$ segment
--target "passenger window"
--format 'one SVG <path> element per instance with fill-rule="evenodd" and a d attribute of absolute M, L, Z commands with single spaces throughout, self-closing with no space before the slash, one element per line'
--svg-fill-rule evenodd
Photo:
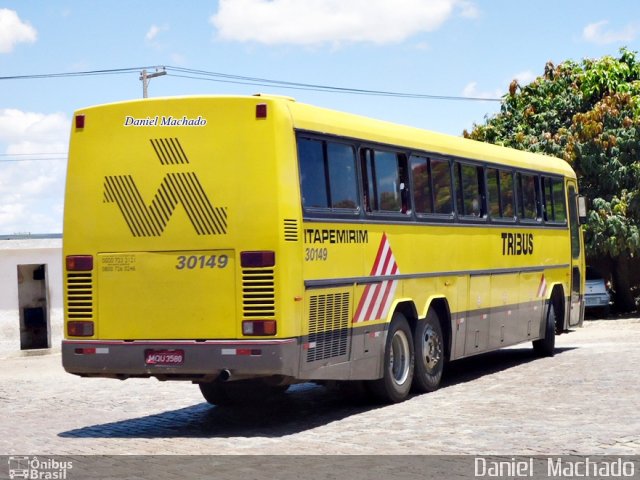
<path fill-rule="evenodd" d="M 299 137 L 298 142 L 298 153 L 300 169 L 302 199 L 303 207 L 355 211 L 358 207 L 357 182 L 355 152 L 354 147 L 349 145 Z"/>
<path fill-rule="evenodd" d="M 356 166 L 354 148 L 349 145 L 333 143 L 328 143 L 327 146 L 331 207 L 337 209 L 356 209 L 358 204 Z"/>
<path fill-rule="evenodd" d="M 492 218 L 507 219 L 514 219 L 513 197 L 513 176 L 511 172 L 504 170 L 489 168 L 487 171 L 487 180 L 488 198 L 489 212 Z"/>
<path fill-rule="evenodd" d="M 519 215 L 522 220 L 535 220 L 538 218 L 537 203 L 537 198 L 536 177 L 532 175 L 522 174 L 518 173 L 519 201 Z"/>
<path fill-rule="evenodd" d="M 564 180 L 546 177 L 542 177 L 541 182 L 544 201 L 544 217 L 545 221 L 562 223 L 566 222 L 566 209 L 564 191 L 563 181 Z"/>
<path fill-rule="evenodd" d="M 554 221 L 566 223 L 567 218 L 566 209 L 566 205 L 563 180 L 553 180 L 552 188 L 552 192 L 554 205 Z"/>
<path fill-rule="evenodd" d="M 488 209 L 491 217 L 496 218 L 502 217 L 500 205 L 500 178 L 498 169 L 489 168 L 487 170 Z"/>
<path fill-rule="evenodd" d="M 451 203 L 451 179 L 448 161 L 433 159 L 414 155 L 411 158 L 411 166 L 414 194 L 414 207 L 417 214 L 444 214 L 451 215 L 453 210 Z"/>
<path fill-rule="evenodd" d="M 409 209 L 406 185 L 406 158 L 402 155 L 393 152 L 365 149 L 362 156 L 363 168 L 364 191 L 366 196 L 365 201 L 367 211 L 374 212 L 398 212 L 407 213 Z"/>
<path fill-rule="evenodd" d="M 514 190 L 513 173 L 508 171 L 500 170 L 500 193 L 502 213 L 502 218 L 509 218 L 513 219 L 515 216 L 514 197 Z"/>
<path fill-rule="evenodd" d="M 429 171 L 429 159 L 424 157 L 416 156 L 412 156 L 410 161 L 411 163 L 411 171 L 413 184 L 414 202 L 416 213 L 421 214 L 433 213 L 433 193 L 431 187 L 431 179 Z"/>
<path fill-rule="evenodd" d="M 328 196 L 326 186 L 326 180 L 323 147 L 323 142 L 304 138 L 298 138 L 298 154 L 300 169 L 302 200 L 303 207 L 310 208 L 328 208 Z"/>
<path fill-rule="evenodd" d="M 400 182 L 398 168 L 397 155 L 389 152 L 375 152 L 374 158 L 376 177 L 376 191 L 378 210 L 384 211 L 395 212 L 399 211 L 401 207 L 400 188 Z"/>
<path fill-rule="evenodd" d="M 467 164 L 460 163 L 456 163 L 456 201 L 458 214 L 464 216 L 481 217 L 485 214 L 482 195 L 483 190 L 481 187 L 484 183 L 482 168 Z"/>
<path fill-rule="evenodd" d="M 554 207 L 552 185 L 552 179 L 547 177 L 541 177 L 541 184 L 543 203 L 543 219 L 546 221 L 554 221 Z"/>
<path fill-rule="evenodd" d="M 430 162 L 431 177 L 433 186 L 434 200 L 434 213 L 451 215 L 453 212 L 452 193 L 451 180 L 451 174 L 449 162 L 444 160 L 438 160 L 432 159 Z"/>

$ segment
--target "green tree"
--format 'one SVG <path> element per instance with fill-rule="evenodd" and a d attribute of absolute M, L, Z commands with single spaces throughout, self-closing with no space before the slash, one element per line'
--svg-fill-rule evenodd
<path fill-rule="evenodd" d="M 633 311 L 636 306 L 631 290 L 629 262 L 640 250 L 640 62 L 636 53 L 623 48 L 618 59 L 608 56 L 596 60 L 586 59 L 579 63 L 569 60 L 556 66 L 550 62 L 545 65 L 544 74 L 528 85 L 522 87 L 514 80 L 502 101 L 500 112 L 463 135 L 468 138 L 556 156 L 564 159 L 571 164 L 578 176 L 581 193 L 592 201 L 585 232 L 587 253 L 591 258 L 604 257 L 608 258 L 616 290 L 616 306 L 622 311 Z"/>

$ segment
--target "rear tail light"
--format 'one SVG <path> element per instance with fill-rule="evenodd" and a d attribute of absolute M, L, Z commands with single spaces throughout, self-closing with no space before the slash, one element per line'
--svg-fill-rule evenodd
<path fill-rule="evenodd" d="M 93 256 L 89 255 L 73 255 L 66 257 L 66 267 L 67 271 L 89 271 L 93 270 Z"/>
<path fill-rule="evenodd" d="M 248 336 L 271 336 L 276 335 L 277 331 L 277 325 L 275 320 L 253 320 L 249 321 L 243 321 L 242 324 L 243 335 Z"/>
<path fill-rule="evenodd" d="M 67 335 L 73 337 L 89 337 L 94 335 L 94 321 L 69 321 L 67 324 Z"/>
<path fill-rule="evenodd" d="M 245 251 L 240 253 L 241 261 L 241 266 L 244 268 L 248 268 L 271 267 L 275 265 L 275 251 Z"/>
<path fill-rule="evenodd" d="M 77 114 L 75 117 L 75 125 L 76 129 L 83 129 L 85 126 L 85 115 L 83 114 Z"/>
<path fill-rule="evenodd" d="M 267 117 L 267 113 L 268 109 L 267 108 L 267 104 L 257 104 L 256 107 L 256 119 L 266 119 Z"/>

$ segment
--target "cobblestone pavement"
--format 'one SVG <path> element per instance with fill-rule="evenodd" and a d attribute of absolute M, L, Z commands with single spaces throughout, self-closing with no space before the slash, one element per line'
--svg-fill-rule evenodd
<path fill-rule="evenodd" d="M 640 391 L 638 371 L 640 364 L 640 319 L 588 320 L 583 329 L 558 337 L 556 357 L 536 359 L 529 344 L 450 364 L 442 388 L 436 392 L 412 397 L 399 405 L 383 406 L 360 403 L 335 391 L 311 384 L 293 386 L 280 400 L 249 407 L 213 407 L 204 402 L 197 387 L 187 382 L 159 382 L 153 379 L 131 379 L 122 382 L 108 379 L 82 379 L 63 372 L 59 352 L 38 356 L 12 356 L 2 359 L 0 378 L 0 455 L 165 454 L 455 454 L 471 453 L 479 455 L 640 454 Z"/>

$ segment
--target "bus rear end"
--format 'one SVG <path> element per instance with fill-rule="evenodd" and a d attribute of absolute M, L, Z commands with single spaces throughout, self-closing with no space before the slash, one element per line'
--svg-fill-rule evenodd
<path fill-rule="evenodd" d="M 80 375 L 120 378 L 153 376 L 162 379 L 180 379 L 208 382 L 218 379 L 262 377 L 296 377 L 298 361 L 297 323 L 281 321 L 299 315 L 297 303 L 283 299 L 278 286 L 301 284 L 300 271 L 279 268 L 289 253 L 296 254 L 299 242 L 289 240 L 299 221 L 296 182 L 280 182 L 296 166 L 292 128 L 281 102 L 255 97 L 197 97 L 133 101 L 89 108 L 76 112 L 72 128 L 65 205 L 64 231 L 65 339 L 62 346 L 63 366 L 68 372 Z"/>

